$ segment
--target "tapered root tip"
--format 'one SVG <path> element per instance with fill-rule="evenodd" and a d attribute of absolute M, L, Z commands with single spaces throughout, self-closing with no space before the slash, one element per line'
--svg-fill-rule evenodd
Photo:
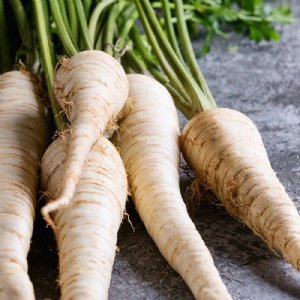
<path fill-rule="evenodd" d="M 50 215 L 52 213 L 60 209 L 67 207 L 70 202 L 70 199 L 64 195 L 56 200 L 50 202 L 43 207 L 42 206 L 41 213 L 45 221 L 55 230 L 56 227 Z"/>

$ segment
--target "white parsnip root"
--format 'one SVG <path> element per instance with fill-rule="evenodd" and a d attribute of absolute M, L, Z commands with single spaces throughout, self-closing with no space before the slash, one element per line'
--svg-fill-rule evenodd
<path fill-rule="evenodd" d="M 102 51 L 82 51 L 69 59 L 63 59 L 55 77 L 55 93 L 58 101 L 70 121 L 71 126 L 70 130 L 71 134 L 66 160 L 65 169 L 65 174 L 61 179 L 63 182 L 63 186 L 60 192 L 42 209 L 42 213 L 46 220 L 51 223 L 49 215 L 51 211 L 57 210 L 58 208 L 67 206 L 74 194 L 79 177 L 89 151 L 96 141 L 98 137 L 103 135 L 109 123 L 114 121 L 126 101 L 128 94 L 128 83 L 124 70 L 117 60 Z"/>
<path fill-rule="evenodd" d="M 67 208 L 62 208 L 53 214 L 54 227 L 58 245 L 59 257 L 59 282 L 61 290 L 61 299 L 68 300 L 107 299 L 114 259 L 116 250 L 117 234 L 124 212 L 127 195 L 127 182 L 126 173 L 121 159 L 115 147 L 104 137 L 100 137 L 89 153 L 76 188 L 75 194 Z M 46 151 L 42 163 L 42 186 L 52 197 L 56 197 L 60 192 L 67 158 L 69 136 L 64 136 L 55 140 Z"/>
<path fill-rule="evenodd" d="M 130 90 L 128 100 L 131 106 L 131 110 L 120 124 L 120 129 L 115 139 L 128 173 L 130 189 L 135 206 L 147 229 L 162 254 L 173 268 L 180 274 L 190 288 L 197 299 L 231 299 L 229 294 L 218 273 L 210 253 L 196 229 L 188 214 L 180 193 L 179 184 L 179 161 L 180 157 L 179 144 L 179 129 L 177 113 L 171 96 L 163 86 L 152 78 L 142 75 L 128 75 Z"/>
<path fill-rule="evenodd" d="M 35 211 L 39 163 L 47 143 L 47 117 L 45 105 L 41 101 L 39 92 L 28 73 L 24 71 L 12 71 L 0 75 L 0 238 L 0 300 L 34 300 L 34 293 L 32 284 L 27 273 L 27 255 L 30 247 Z"/>
<path fill-rule="evenodd" d="M 274 250 L 281 253 L 285 259 L 300 271 L 300 219 L 296 208 L 272 169 L 259 132 L 251 120 L 243 114 L 230 109 L 219 108 L 213 110 L 202 112 L 189 121 L 183 132 L 181 140 L 183 152 L 187 161 L 196 171 L 199 177 L 218 197 L 229 212 L 246 224 Z"/>

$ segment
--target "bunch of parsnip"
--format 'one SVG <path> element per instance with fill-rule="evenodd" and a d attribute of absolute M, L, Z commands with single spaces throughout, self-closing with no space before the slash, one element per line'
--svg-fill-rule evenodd
<path fill-rule="evenodd" d="M 229 212 L 246 224 L 273 249 L 281 253 L 287 261 L 300 271 L 300 220 L 297 210 L 272 170 L 260 136 L 255 126 L 245 115 L 230 109 L 218 108 L 200 70 L 191 45 L 182 0 L 161 1 L 164 22 L 158 17 L 150 0 L 120 1 L 86 1 L 34 0 L 29 8 L 19 0 L 13 0 L 11 4 L 22 43 L 26 49 L 26 62 L 32 73 L 23 69 L 0 74 L 0 140 L 1 144 L 0 185 L 1 192 L 0 213 L 0 299 L 34 299 L 33 287 L 28 277 L 26 256 L 28 252 L 32 231 L 38 180 L 38 167 L 41 162 L 41 187 L 46 199 L 42 214 L 47 223 L 53 228 L 57 241 L 59 257 L 59 282 L 62 299 L 107 299 L 117 242 L 117 233 L 123 217 L 128 192 L 146 228 L 164 257 L 186 282 L 196 299 L 231 299 L 208 250 L 190 218 L 179 190 L 180 149 L 201 180 L 210 187 Z M 45 102 L 41 101 L 43 91 L 37 74 L 40 70 L 46 83 L 49 101 L 57 133 L 47 149 L 50 124 Z M 1 72 L 14 68 L 8 59 L 9 43 L 1 46 Z M 176 106 L 190 120 L 180 135 Z M 27 30 L 29 10 L 34 15 L 34 34 Z M 1 29 L 8 34 L 7 22 L 3 17 Z M 4 16 L 4 3 L 0 0 L 0 16 Z M 142 24 L 145 35 L 136 23 L 138 17 Z M 35 65 L 41 60 L 41 68 Z"/>

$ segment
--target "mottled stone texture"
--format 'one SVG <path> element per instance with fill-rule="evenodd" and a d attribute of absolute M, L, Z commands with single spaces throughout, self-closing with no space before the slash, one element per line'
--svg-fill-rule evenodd
<path fill-rule="evenodd" d="M 300 49 L 300 0 L 291 0 L 297 22 L 291 26 L 278 27 L 282 34 L 282 41 L 278 43 L 253 43 L 246 38 L 231 33 L 228 40 L 215 39 L 211 53 L 201 60 L 200 64 L 219 106 L 234 108 L 247 114 L 257 125 L 261 133 L 272 164 L 291 197 L 300 209 Z M 266 246 L 245 227 L 227 214 L 222 207 L 211 204 L 204 204 L 200 211 L 192 218 L 212 253 L 219 270 L 234 299 L 255 299 L 259 300 L 300 299 L 300 274 L 282 260 L 267 250 Z M 114 267 L 110 295 L 110 300 L 128 299 L 194 299 L 182 280 L 166 263 L 146 232 L 140 220 L 136 215 L 130 203 L 128 208 L 135 231 L 125 219 L 120 231 L 118 244 L 119 248 Z M 30 254 L 30 274 L 35 286 L 37 299 L 59 299 L 59 293 L 55 281 L 57 274 L 57 261 L 55 244 L 49 229 L 43 229 L 44 225 L 39 219 Z M 192 180 L 182 174 L 182 189 Z M 239 47 L 235 53 L 227 50 L 233 46 Z M 198 49 L 200 44 L 194 43 Z"/>

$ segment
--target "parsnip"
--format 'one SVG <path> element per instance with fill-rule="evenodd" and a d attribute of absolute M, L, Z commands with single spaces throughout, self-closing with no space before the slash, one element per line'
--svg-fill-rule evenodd
<path fill-rule="evenodd" d="M 127 195 L 127 180 L 125 170 L 121 159 L 116 149 L 106 138 L 102 137 L 96 143 L 89 153 L 73 197 L 68 207 L 62 208 L 53 214 L 53 218 L 59 253 L 59 282 L 61 290 L 62 299 L 82 300 L 103 299 L 107 298 L 113 264 L 116 250 L 117 234 L 124 212 Z M 50 146 L 43 157 L 42 166 L 42 186 L 51 196 L 55 197 L 63 186 L 61 179 L 64 175 L 64 168 L 68 151 L 67 138 L 59 137 Z"/>
<path fill-rule="evenodd" d="M 61 299 L 83 300 L 102 299 L 107 299 L 112 269 L 116 250 L 117 232 L 121 222 L 127 196 L 127 180 L 125 170 L 119 154 L 112 144 L 105 137 L 100 137 L 89 153 L 78 183 L 74 196 L 68 206 L 52 214 L 59 253 L 59 282 L 61 290 Z M 56 197 L 63 185 L 64 170 L 67 158 L 69 137 L 59 137 L 50 146 L 43 157 L 42 166 L 42 187 L 49 192 L 52 197 Z"/>
<path fill-rule="evenodd" d="M 128 83 L 124 70 L 117 60 L 105 53 L 100 51 L 84 51 L 75 55 L 68 60 L 64 59 L 55 76 L 55 93 L 58 101 L 68 118 L 71 125 L 70 129 L 71 133 L 67 154 L 64 175 L 61 179 L 63 182 L 62 188 L 56 195 L 42 210 L 43 215 L 48 222 L 51 222 L 49 213 L 62 207 L 66 207 L 73 197 L 86 157 L 88 153 L 98 137 L 104 134 L 109 122 L 113 122 L 124 104 L 128 95 Z"/>
<path fill-rule="evenodd" d="M 185 128 L 181 137 L 183 153 L 188 163 L 196 170 L 202 181 L 207 184 L 219 198 L 230 213 L 247 225 L 268 244 L 270 248 L 281 253 L 287 261 L 300 271 L 300 219 L 296 208 L 277 177 L 271 166 L 259 132 L 251 120 L 241 113 L 230 109 L 219 108 L 214 110 L 203 112 L 192 118 Z"/>
<path fill-rule="evenodd" d="M 167 90 L 158 82 L 147 76 L 134 74 L 128 76 L 130 88 L 128 104 L 131 109 L 120 125 L 120 129 L 115 137 L 116 144 L 120 149 L 120 153 L 128 173 L 130 190 L 136 208 L 148 231 L 163 255 L 169 263 L 182 277 L 190 288 L 197 299 L 231 299 L 231 298 L 214 265 L 212 257 L 195 227 L 188 214 L 180 193 L 179 184 L 179 129 L 177 113 L 171 97 Z"/>
<path fill-rule="evenodd" d="M 27 255 L 30 247 L 35 211 L 39 163 L 46 145 L 48 133 L 46 106 L 41 100 L 40 94 L 30 75 L 24 71 L 11 71 L 0 75 L 0 300 L 31 300 L 35 298 L 32 284 L 27 273 Z"/>

